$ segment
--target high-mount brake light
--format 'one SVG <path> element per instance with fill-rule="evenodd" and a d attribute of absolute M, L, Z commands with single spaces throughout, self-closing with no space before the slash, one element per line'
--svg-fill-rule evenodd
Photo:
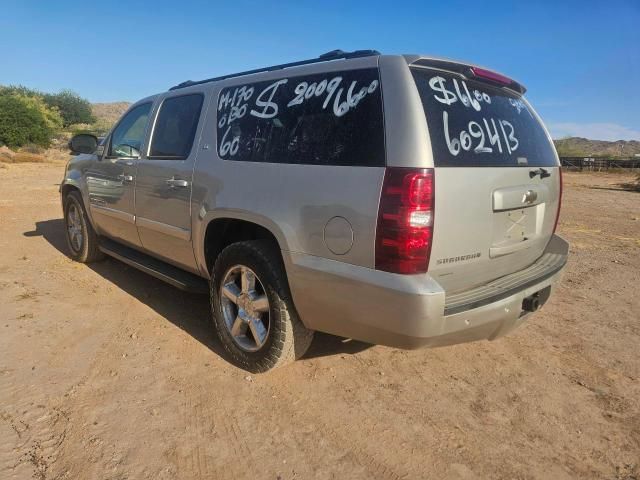
<path fill-rule="evenodd" d="M 376 269 L 394 273 L 407 274 L 425 273 L 428 267 L 433 235 L 434 203 L 434 170 L 430 169 L 386 167 L 380 200 L 376 236 Z"/>
<path fill-rule="evenodd" d="M 513 80 L 507 77 L 497 73 L 484 69 L 477 67 L 471 67 L 472 73 L 477 77 L 483 78 L 503 85 L 511 85 L 513 82 Z"/>

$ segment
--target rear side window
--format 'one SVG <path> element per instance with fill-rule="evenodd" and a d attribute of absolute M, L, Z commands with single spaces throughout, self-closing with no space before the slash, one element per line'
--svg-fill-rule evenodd
<path fill-rule="evenodd" d="M 148 158 L 157 159 L 186 159 L 191 151 L 199 120 L 203 99 L 203 94 L 193 94 L 169 98 L 163 101 L 155 125 Z"/>
<path fill-rule="evenodd" d="M 219 156 L 227 160 L 297 164 L 356 166 L 384 166 L 385 159 L 381 88 L 377 69 L 373 68 L 294 77 L 242 85 L 221 89 L 217 106 L 217 147 Z"/>
<path fill-rule="evenodd" d="M 430 133 L 435 165 L 447 167 L 510 166 L 557 166 L 554 150 L 541 124 L 518 95 L 497 87 L 438 70 L 413 68 L 412 73 L 422 101 Z"/>

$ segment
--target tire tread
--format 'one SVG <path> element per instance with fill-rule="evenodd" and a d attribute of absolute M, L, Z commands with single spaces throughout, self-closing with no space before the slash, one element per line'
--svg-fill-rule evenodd
<path fill-rule="evenodd" d="M 74 190 L 68 193 L 64 200 L 65 232 L 65 236 L 71 257 L 75 260 L 82 263 L 90 263 L 104 259 L 104 254 L 99 248 L 99 240 L 97 235 L 90 222 L 80 193 Z M 82 213 L 83 234 L 84 238 L 83 246 L 81 252 L 75 252 L 71 246 L 70 241 L 66 232 L 66 218 L 68 206 L 70 202 L 74 202 L 79 206 Z"/>
<path fill-rule="evenodd" d="M 212 279 L 210 283 L 211 306 L 217 331 L 226 352 L 238 366 L 255 373 L 264 372 L 290 363 L 301 357 L 309 347 L 313 338 L 313 331 L 307 329 L 301 322 L 295 309 L 288 285 L 282 260 L 271 240 L 254 240 L 234 243 L 223 250 L 216 260 L 213 269 Z M 254 360 L 242 352 L 227 335 L 222 319 L 217 319 L 216 314 L 219 310 L 216 299 L 217 298 L 215 286 L 218 282 L 218 277 L 224 274 L 225 267 L 230 263 L 238 263 L 234 260 L 236 256 L 242 258 L 253 257 L 265 268 L 269 281 L 265 282 L 261 275 L 265 289 L 271 288 L 275 294 L 270 297 L 275 298 L 276 304 L 272 311 L 279 312 L 280 317 L 278 321 L 278 338 L 273 338 L 270 347 L 270 351 L 258 360 Z M 276 321 L 273 314 L 271 320 Z"/>

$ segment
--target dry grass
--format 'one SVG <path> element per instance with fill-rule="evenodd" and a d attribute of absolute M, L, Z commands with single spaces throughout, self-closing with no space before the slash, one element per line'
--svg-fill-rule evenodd
<path fill-rule="evenodd" d="M 38 296 L 38 292 L 35 290 L 28 290 L 16 296 L 16 300 L 25 300 L 32 299 Z"/>
<path fill-rule="evenodd" d="M 44 154 L 40 154 L 20 151 L 15 153 L 8 153 L 4 151 L 0 153 L 0 162 L 5 163 L 11 164 L 24 163 L 43 163 L 47 162 L 47 158 Z"/>
<path fill-rule="evenodd" d="M 45 155 L 33 153 L 25 152 L 18 152 L 13 156 L 12 163 L 43 163 L 48 161 Z"/>
<path fill-rule="evenodd" d="M 50 163 L 67 162 L 69 154 L 67 149 L 62 147 L 52 148 L 46 150 L 41 148 L 39 150 L 29 147 L 23 148 L 16 152 L 14 152 L 6 147 L 0 147 L 0 168 L 6 168 L 6 164 L 42 163 Z"/>

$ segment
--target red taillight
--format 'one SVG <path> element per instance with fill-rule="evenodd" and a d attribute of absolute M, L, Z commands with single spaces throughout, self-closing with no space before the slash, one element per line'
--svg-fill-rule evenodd
<path fill-rule="evenodd" d="M 427 271 L 432 242 L 434 206 L 434 173 L 432 169 L 424 169 L 388 167 L 385 172 L 379 206 L 376 236 L 376 269 L 394 273 L 409 274 L 425 273 Z"/>
<path fill-rule="evenodd" d="M 487 70 L 477 67 L 472 67 L 471 70 L 475 76 L 493 81 L 494 82 L 505 85 L 510 85 L 513 81 L 509 78 L 500 74 Z"/>
<path fill-rule="evenodd" d="M 559 187 L 558 204 L 556 216 L 553 231 L 553 233 L 555 233 L 557 226 L 559 218 L 562 200 L 563 188 L 563 184 L 562 171 L 561 167 L 558 167 L 559 179 Z"/>

